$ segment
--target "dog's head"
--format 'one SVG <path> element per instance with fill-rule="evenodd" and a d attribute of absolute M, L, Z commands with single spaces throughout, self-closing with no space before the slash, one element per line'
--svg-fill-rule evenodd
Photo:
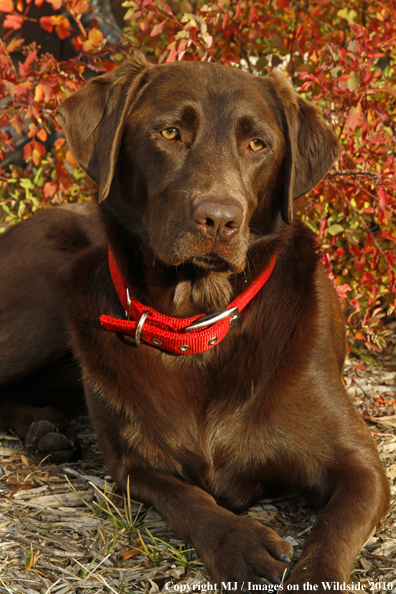
<path fill-rule="evenodd" d="M 243 270 L 249 245 L 266 240 L 292 221 L 294 200 L 309 191 L 324 175 L 338 155 L 338 141 L 317 110 L 297 95 L 288 79 L 276 72 L 266 78 L 256 77 L 242 71 L 210 63 L 181 62 L 156 66 L 148 64 L 142 55 L 138 55 L 122 67 L 91 81 L 61 104 L 58 114 L 70 148 L 76 160 L 98 187 L 100 202 L 106 199 L 105 206 L 142 245 L 148 246 L 161 261 L 172 266 L 188 263 L 205 270 L 228 270 L 234 273 Z"/>

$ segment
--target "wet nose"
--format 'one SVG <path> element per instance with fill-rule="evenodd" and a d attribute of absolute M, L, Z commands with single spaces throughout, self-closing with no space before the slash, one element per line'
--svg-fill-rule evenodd
<path fill-rule="evenodd" d="M 196 204 L 194 211 L 194 220 L 197 225 L 202 237 L 209 239 L 220 239 L 224 241 L 230 240 L 240 229 L 243 219 L 243 213 L 242 208 L 233 201 L 228 201 L 202 200 Z"/>

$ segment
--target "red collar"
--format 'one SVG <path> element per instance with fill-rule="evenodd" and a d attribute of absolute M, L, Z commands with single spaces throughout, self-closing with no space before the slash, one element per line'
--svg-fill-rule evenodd
<path fill-rule="evenodd" d="M 232 322 L 236 320 L 240 312 L 254 297 L 268 280 L 274 268 L 276 260 L 276 252 L 272 257 L 269 266 L 253 282 L 247 289 L 230 303 L 226 310 L 207 315 L 199 315 L 186 319 L 173 318 L 160 313 L 141 303 L 131 295 L 117 264 L 112 251 L 109 246 L 109 266 L 113 283 L 128 319 L 124 320 L 103 315 L 100 318 L 101 325 L 108 331 L 118 332 L 134 336 L 136 344 L 140 346 L 142 341 L 173 353 L 183 355 L 199 353 L 208 350 L 220 342 L 227 334 Z"/>

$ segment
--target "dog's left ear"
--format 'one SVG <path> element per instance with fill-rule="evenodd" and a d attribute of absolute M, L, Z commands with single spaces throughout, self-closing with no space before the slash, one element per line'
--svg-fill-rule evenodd
<path fill-rule="evenodd" d="M 286 144 L 286 152 L 281 171 L 282 181 L 281 198 L 281 212 L 283 220 L 289 225 L 293 219 L 293 201 L 307 193 L 320 181 L 337 158 L 340 151 L 339 142 L 333 131 L 324 120 L 317 109 L 298 95 L 289 79 L 278 71 L 274 70 L 266 79 L 272 86 L 272 91 L 280 102 L 284 135 Z"/>
<path fill-rule="evenodd" d="M 132 103 L 138 92 L 144 84 L 147 73 L 152 67 L 146 60 L 143 54 L 137 53 L 133 58 L 117 69 L 89 81 L 83 87 L 61 103 L 57 111 L 57 118 L 63 129 L 70 149 L 75 159 L 80 166 L 97 185 L 99 192 L 99 202 L 107 197 L 111 186 L 122 138 L 125 120 L 129 113 Z"/>

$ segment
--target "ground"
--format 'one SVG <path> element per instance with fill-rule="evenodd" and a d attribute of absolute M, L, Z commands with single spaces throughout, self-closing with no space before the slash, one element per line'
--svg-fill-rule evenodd
<path fill-rule="evenodd" d="M 193 550 L 176 535 L 156 513 L 112 492 L 113 485 L 104 465 L 88 418 L 80 417 L 74 421 L 85 452 L 79 463 L 55 466 L 46 464 L 36 465 L 15 437 L 0 435 L 0 593 L 41 594 L 97 594 L 104 592 L 123 594 L 156 594 L 165 589 L 165 584 L 171 582 L 175 585 L 207 583 L 208 577 Z M 376 441 L 391 485 L 392 503 L 380 527 L 364 546 L 354 566 L 353 581 L 375 591 L 396 592 L 396 321 L 390 324 L 393 335 L 385 352 L 371 358 L 348 358 L 345 370 L 345 382 L 348 393 L 363 416 Z M 245 513 L 272 527 L 295 547 L 295 557 L 300 557 L 302 545 L 313 524 L 314 512 L 297 493 L 284 497 L 260 502 Z"/>

